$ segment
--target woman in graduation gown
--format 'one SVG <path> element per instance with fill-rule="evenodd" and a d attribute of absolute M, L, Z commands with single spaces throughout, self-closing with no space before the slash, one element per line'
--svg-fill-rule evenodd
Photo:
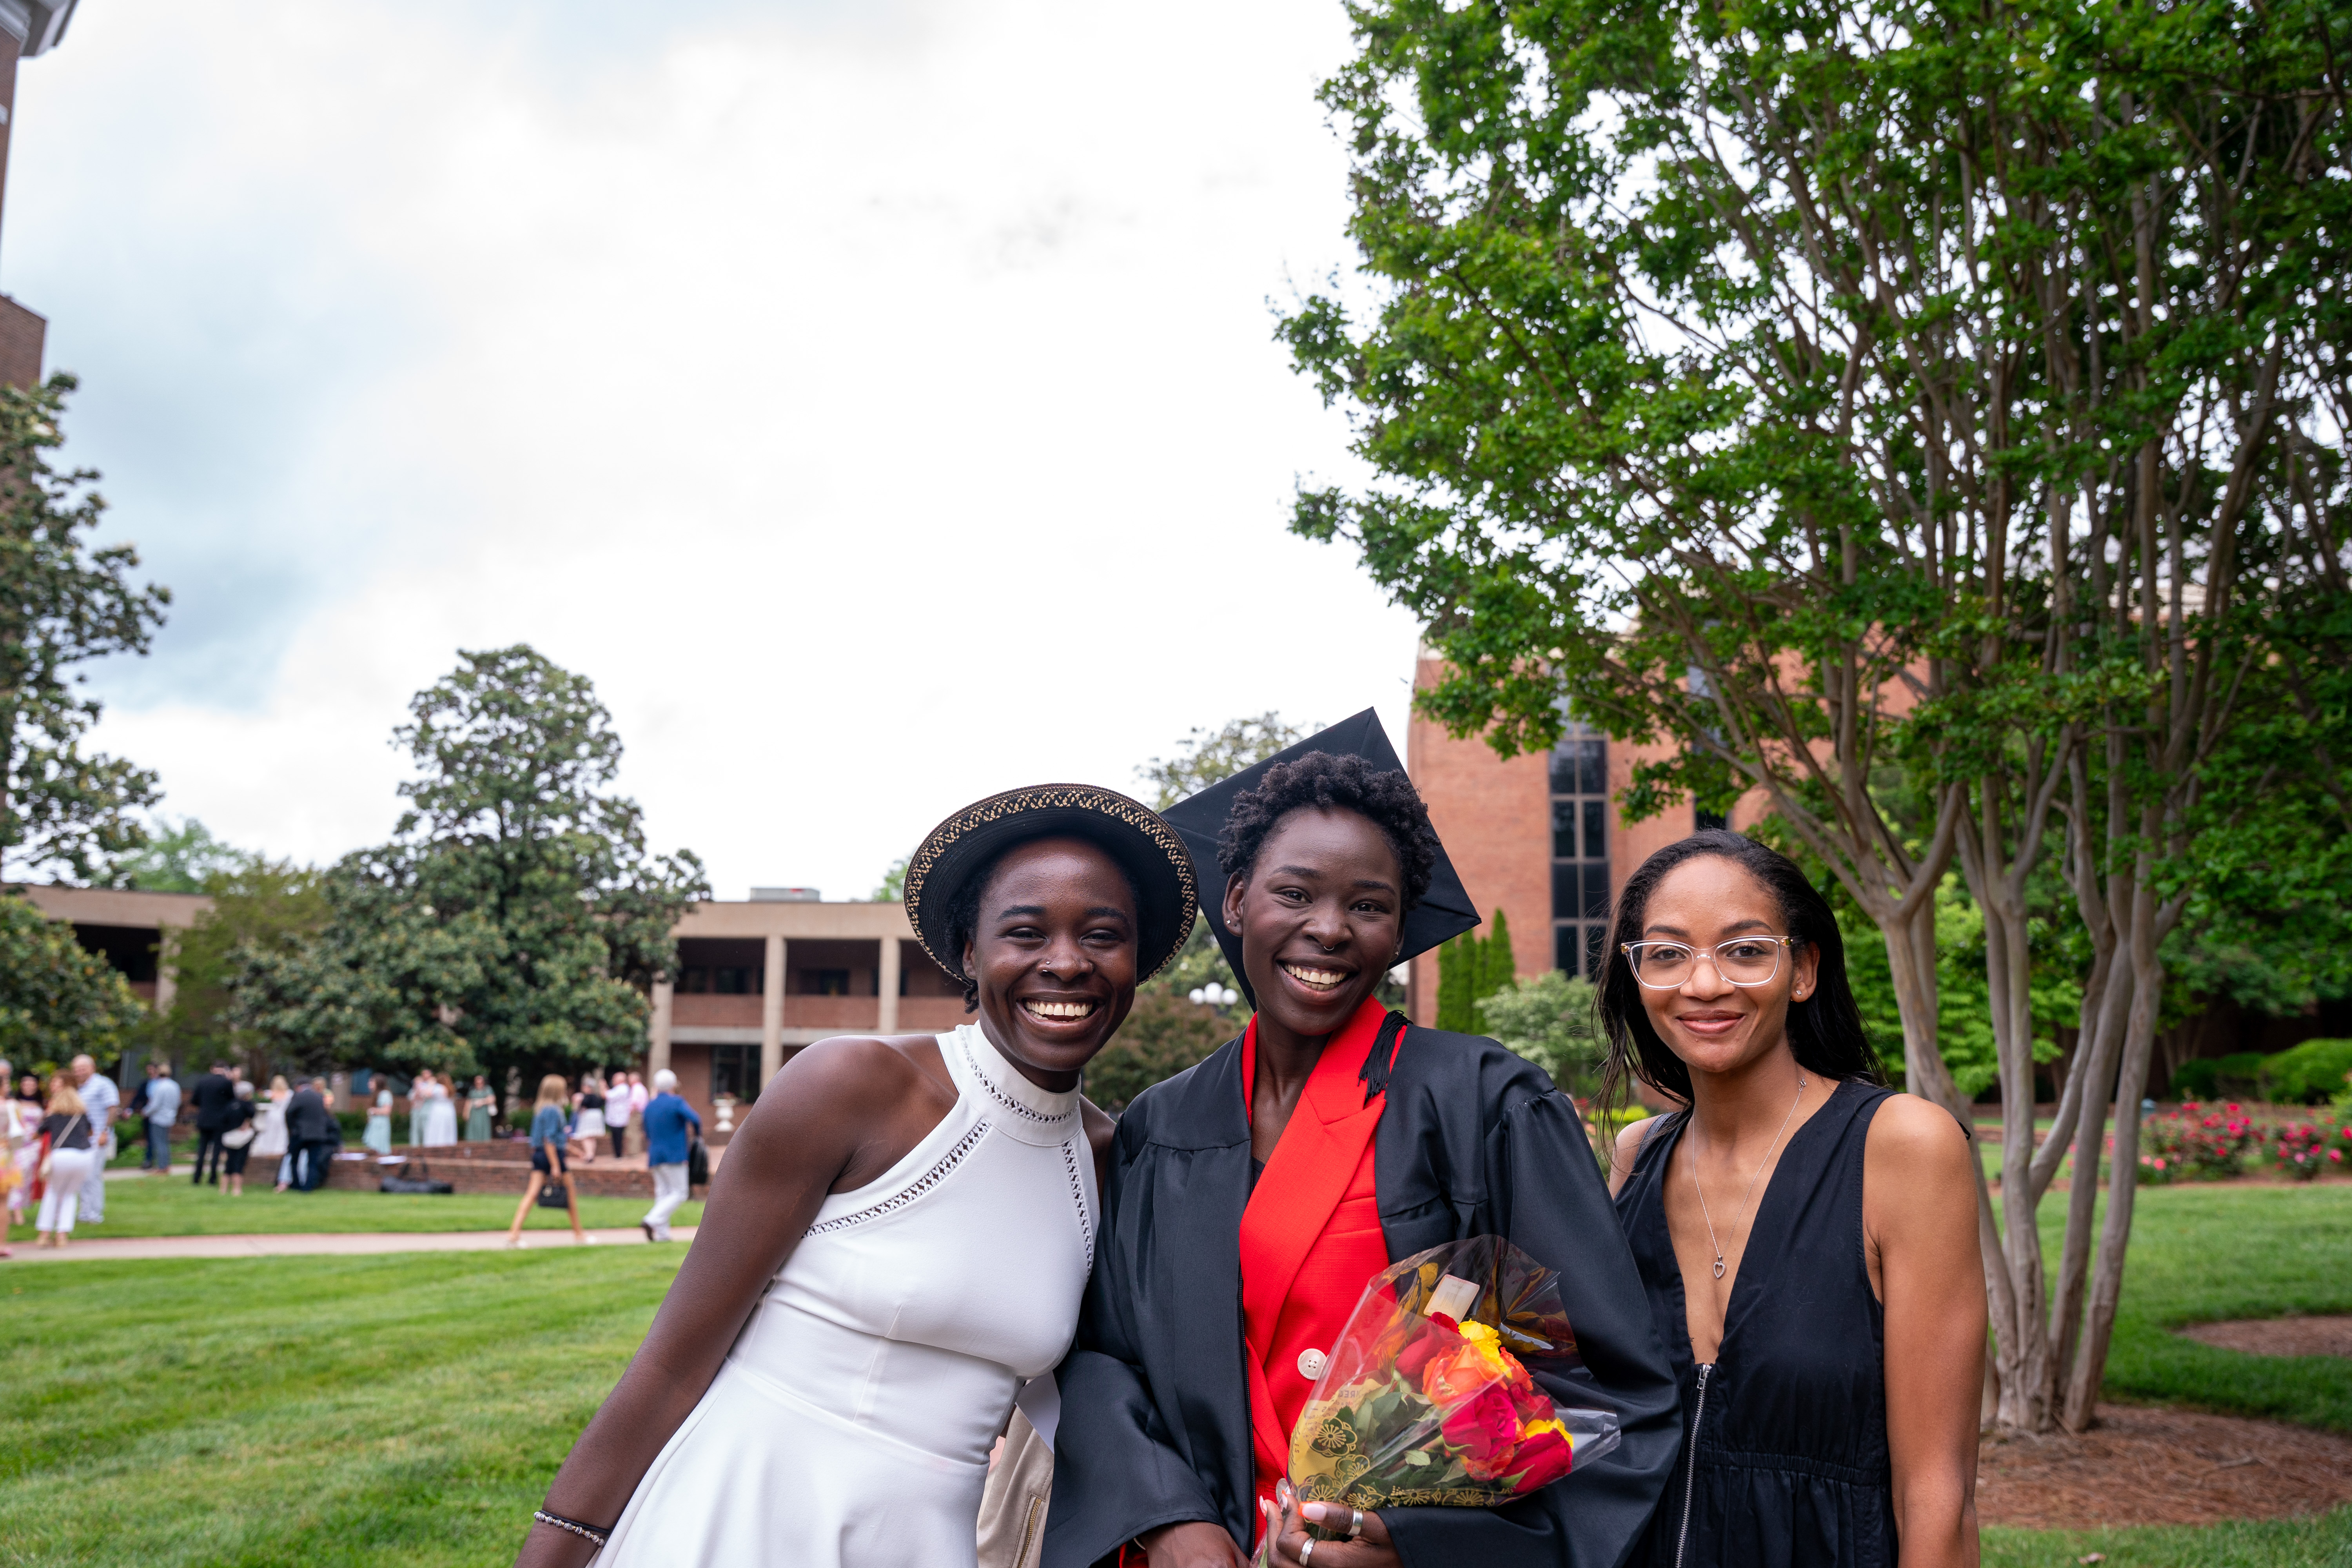
<path fill-rule="evenodd" d="M 1245 1032 L 1197 1066 L 1139 1096 L 1121 1121 L 1109 1161 L 1102 1237 L 1074 1350 L 1058 1372 L 1062 1412 L 1043 1568 L 1146 1563 L 1151 1568 L 1234 1568 L 1258 1542 L 1299 1409 L 1371 1273 L 1433 1245 L 1497 1234 L 1555 1270 L 1584 1364 L 1547 1383 L 1563 1404 L 1614 1410 L 1623 1425 L 1621 1447 L 1562 1481 L 1500 1509 L 1403 1508 L 1362 1515 L 1331 1504 L 1328 1525 L 1358 1538 L 1308 1542 L 1296 1514 L 1274 1521 L 1276 1562 L 1322 1568 L 1614 1566 L 1639 1535 L 1663 1489 L 1679 1439 L 1677 1392 L 1576 1107 L 1541 1072 L 1491 1040 L 1407 1026 L 1375 999 L 1377 982 L 1398 962 L 1475 922 L 1415 792 L 1369 711 L 1171 811 L 1205 871 L 1210 835 L 1225 884 L 1217 932 L 1258 1008 Z"/>

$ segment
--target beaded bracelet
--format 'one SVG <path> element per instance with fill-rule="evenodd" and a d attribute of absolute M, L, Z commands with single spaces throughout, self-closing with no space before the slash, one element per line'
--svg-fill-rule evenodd
<path fill-rule="evenodd" d="M 534 1520 L 586 1539 L 600 1548 L 606 1544 L 608 1537 L 606 1531 L 583 1522 L 551 1513 L 543 1510 L 536 1510 L 533 1515 Z"/>

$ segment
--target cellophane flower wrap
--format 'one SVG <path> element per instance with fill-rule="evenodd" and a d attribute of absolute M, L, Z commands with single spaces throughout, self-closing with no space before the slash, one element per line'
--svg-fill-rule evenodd
<path fill-rule="evenodd" d="M 1531 1369 L 1566 1372 L 1581 1364 L 1554 1274 L 1498 1237 L 1483 1237 L 1439 1247 L 1392 1265 L 1372 1278 L 1326 1363 L 1292 1435 L 1288 1479 L 1297 1500 L 1334 1501 L 1370 1511 L 1389 1506 L 1496 1506 L 1557 1480 L 1617 1446 L 1620 1424 L 1612 1412 L 1560 1406 L 1531 1375 Z"/>

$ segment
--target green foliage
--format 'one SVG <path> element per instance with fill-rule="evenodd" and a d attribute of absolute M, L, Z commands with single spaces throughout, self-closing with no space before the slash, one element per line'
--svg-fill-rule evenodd
<path fill-rule="evenodd" d="M 1587 1097 L 1594 1090 L 1606 1047 L 1594 1011 L 1595 989 L 1588 981 L 1549 969 L 1538 975 L 1515 981 L 1480 1000 L 1475 1006 L 1485 1032 L 1519 1056 L 1542 1067 L 1562 1090 Z"/>
<path fill-rule="evenodd" d="M 887 868 L 880 882 L 870 896 L 869 901 L 881 902 L 898 902 L 904 898 L 904 879 L 910 859 L 909 856 L 901 856 Z"/>
<path fill-rule="evenodd" d="M 1084 1079 L 1085 1093 L 1104 1110 L 1117 1115 L 1142 1090 L 1194 1065 L 1240 1032 L 1241 1024 L 1220 1012 L 1155 985 L 1139 991 L 1133 1008 L 1109 1044 L 1086 1067 Z"/>
<path fill-rule="evenodd" d="M 117 860 L 111 873 L 118 885 L 150 891 L 205 893 L 215 878 L 232 876 L 257 863 L 257 856 L 216 838 L 199 820 L 190 816 L 173 828 L 159 817 L 156 827 L 149 830 L 144 847 Z"/>
<path fill-rule="evenodd" d="M 83 740 L 100 718 L 100 705 L 80 690 L 80 666 L 110 656 L 145 654 L 170 599 L 168 589 L 131 580 L 140 560 L 131 545 L 91 546 L 104 509 L 94 471 L 56 469 L 48 456 L 63 444 L 62 414 L 76 379 L 60 372 L 37 388 L 0 387 L 0 743 L 6 751 L 0 774 L 0 856 L 17 876 L 43 869 L 85 881 L 98 878 L 111 858 L 140 847 L 146 836 L 132 814 L 158 798 L 154 773 L 84 747 Z"/>
<path fill-rule="evenodd" d="M 1194 794 L 1289 747 L 1323 726 L 1316 724 L 1302 728 L 1285 722 L 1277 712 L 1270 710 L 1258 716 L 1234 720 L 1213 731 L 1194 728 L 1169 759 L 1153 758 L 1137 770 L 1138 776 L 1150 788 L 1152 807 L 1163 811 Z"/>
<path fill-rule="evenodd" d="M 327 923 L 328 907 L 320 872 L 228 848 L 204 836 L 213 852 L 200 889 L 213 899 L 213 907 L 173 939 L 170 955 L 177 972 L 172 1009 L 151 1021 L 145 1041 L 163 1057 L 184 1066 L 265 1056 L 254 1037 L 240 1038 L 232 1025 L 247 955 L 280 962 L 290 961 Z M 251 1060 L 252 1071 L 262 1072 L 267 1060 Z M 201 824 L 185 825 L 202 835 Z"/>
<path fill-rule="evenodd" d="M 1454 1032 L 1473 1034 L 1480 1032 L 1479 1002 L 1517 983 L 1516 959 L 1511 948 L 1507 919 L 1499 907 L 1488 925 L 1489 934 L 1482 939 L 1475 930 L 1451 938 L 1437 949 L 1439 977 L 1435 1027 Z"/>
<path fill-rule="evenodd" d="M 0 894 L 0 1055 L 21 1070 L 27 1068 L 45 1074 L 84 1052 L 102 1061 L 118 1054 L 127 1035 L 143 1020 L 146 1012 L 121 974 L 103 957 L 81 948 L 69 923 L 49 920 L 21 897 Z"/>
<path fill-rule="evenodd" d="M 2345 1089 L 2347 1075 L 2352 1073 L 2352 1039 L 2313 1039 L 2266 1059 L 2261 1074 L 2266 1099 L 2284 1103 L 2319 1104 Z"/>
<path fill-rule="evenodd" d="M 352 854 L 321 875 L 324 927 L 288 952 L 239 948 L 236 1026 L 258 1030 L 278 1051 L 303 1062 L 509 1073 L 565 1072 L 635 1055 L 643 1040 L 646 985 L 676 964 L 672 929 L 689 900 L 709 893 L 696 857 L 651 855 L 635 802 L 603 792 L 617 773 L 622 745 L 590 683 L 522 646 L 461 656 L 457 669 L 412 701 L 412 721 L 396 731 L 421 775 L 400 788 L 411 803 L 391 844 Z"/>

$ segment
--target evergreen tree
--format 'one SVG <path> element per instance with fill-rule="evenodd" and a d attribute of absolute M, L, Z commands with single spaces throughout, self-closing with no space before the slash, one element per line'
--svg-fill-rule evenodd
<path fill-rule="evenodd" d="M 1516 961 L 1505 910 L 1496 907 L 1483 944 L 1483 955 L 1474 1003 L 1480 1002 L 1515 984 L 1517 981 Z"/>
<path fill-rule="evenodd" d="M 1462 933 L 1442 944 L 1438 950 L 1439 982 L 1435 1024 L 1438 1028 L 1454 1032 L 1475 1033 L 1477 1028 L 1475 1004 L 1484 959 L 1475 931 Z"/>

